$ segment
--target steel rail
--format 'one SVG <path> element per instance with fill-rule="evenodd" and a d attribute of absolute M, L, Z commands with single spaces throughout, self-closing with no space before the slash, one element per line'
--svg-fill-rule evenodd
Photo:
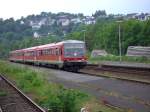
<path fill-rule="evenodd" d="M 20 90 L 10 81 L 4 76 L 2 75 L 0 75 L 0 79 L 1 78 L 8 84 L 16 91 L 18 91 L 16 92 L 20 94 L 18 95 L 21 95 L 23 99 L 24 99 L 35 109 L 39 112 L 46 112 L 44 109 L 39 106 L 32 100 Z M 1 112 L 1 111 L 0 110 L 0 112 Z"/>

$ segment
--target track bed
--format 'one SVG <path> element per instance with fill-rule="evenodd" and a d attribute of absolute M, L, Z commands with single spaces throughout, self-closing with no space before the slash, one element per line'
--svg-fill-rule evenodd
<path fill-rule="evenodd" d="M 0 110 L 3 112 L 45 112 L 44 110 L 37 105 L 30 99 L 26 96 L 11 83 L 4 77 L 0 75 Z"/>

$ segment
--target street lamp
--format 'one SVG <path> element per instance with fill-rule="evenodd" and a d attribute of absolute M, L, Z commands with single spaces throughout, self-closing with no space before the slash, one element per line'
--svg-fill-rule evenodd
<path fill-rule="evenodd" d="M 122 61 L 121 54 L 122 56 L 121 52 L 122 54 L 121 43 L 121 32 L 120 34 L 121 25 L 120 24 L 124 21 L 116 21 L 119 25 L 118 31 L 119 43 L 119 52 L 120 62 Z"/>

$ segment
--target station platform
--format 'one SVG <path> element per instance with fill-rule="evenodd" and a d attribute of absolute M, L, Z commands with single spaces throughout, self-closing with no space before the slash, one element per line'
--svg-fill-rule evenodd
<path fill-rule="evenodd" d="M 109 61 L 105 61 L 98 64 L 101 66 L 111 66 L 116 67 L 129 68 L 138 68 L 143 69 L 141 68 L 145 69 L 149 69 L 150 71 L 150 64 L 143 63 L 139 63 L 125 62 L 119 62 Z"/>

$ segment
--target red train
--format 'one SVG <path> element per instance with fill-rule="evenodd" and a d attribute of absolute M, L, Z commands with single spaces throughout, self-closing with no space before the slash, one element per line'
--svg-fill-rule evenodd
<path fill-rule="evenodd" d="M 86 66 L 87 60 L 86 56 L 85 55 L 86 50 L 85 49 L 85 44 L 83 41 L 73 40 L 65 40 L 67 41 L 57 42 L 59 43 L 54 43 L 43 45 L 33 47 L 19 50 L 12 51 L 10 52 L 10 56 L 9 60 L 11 61 L 25 63 L 31 64 L 44 65 L 48 65 L 57 67 L 63 69 L 68 69 L 73 71 L 77 71 L 85 66 Z"/>

